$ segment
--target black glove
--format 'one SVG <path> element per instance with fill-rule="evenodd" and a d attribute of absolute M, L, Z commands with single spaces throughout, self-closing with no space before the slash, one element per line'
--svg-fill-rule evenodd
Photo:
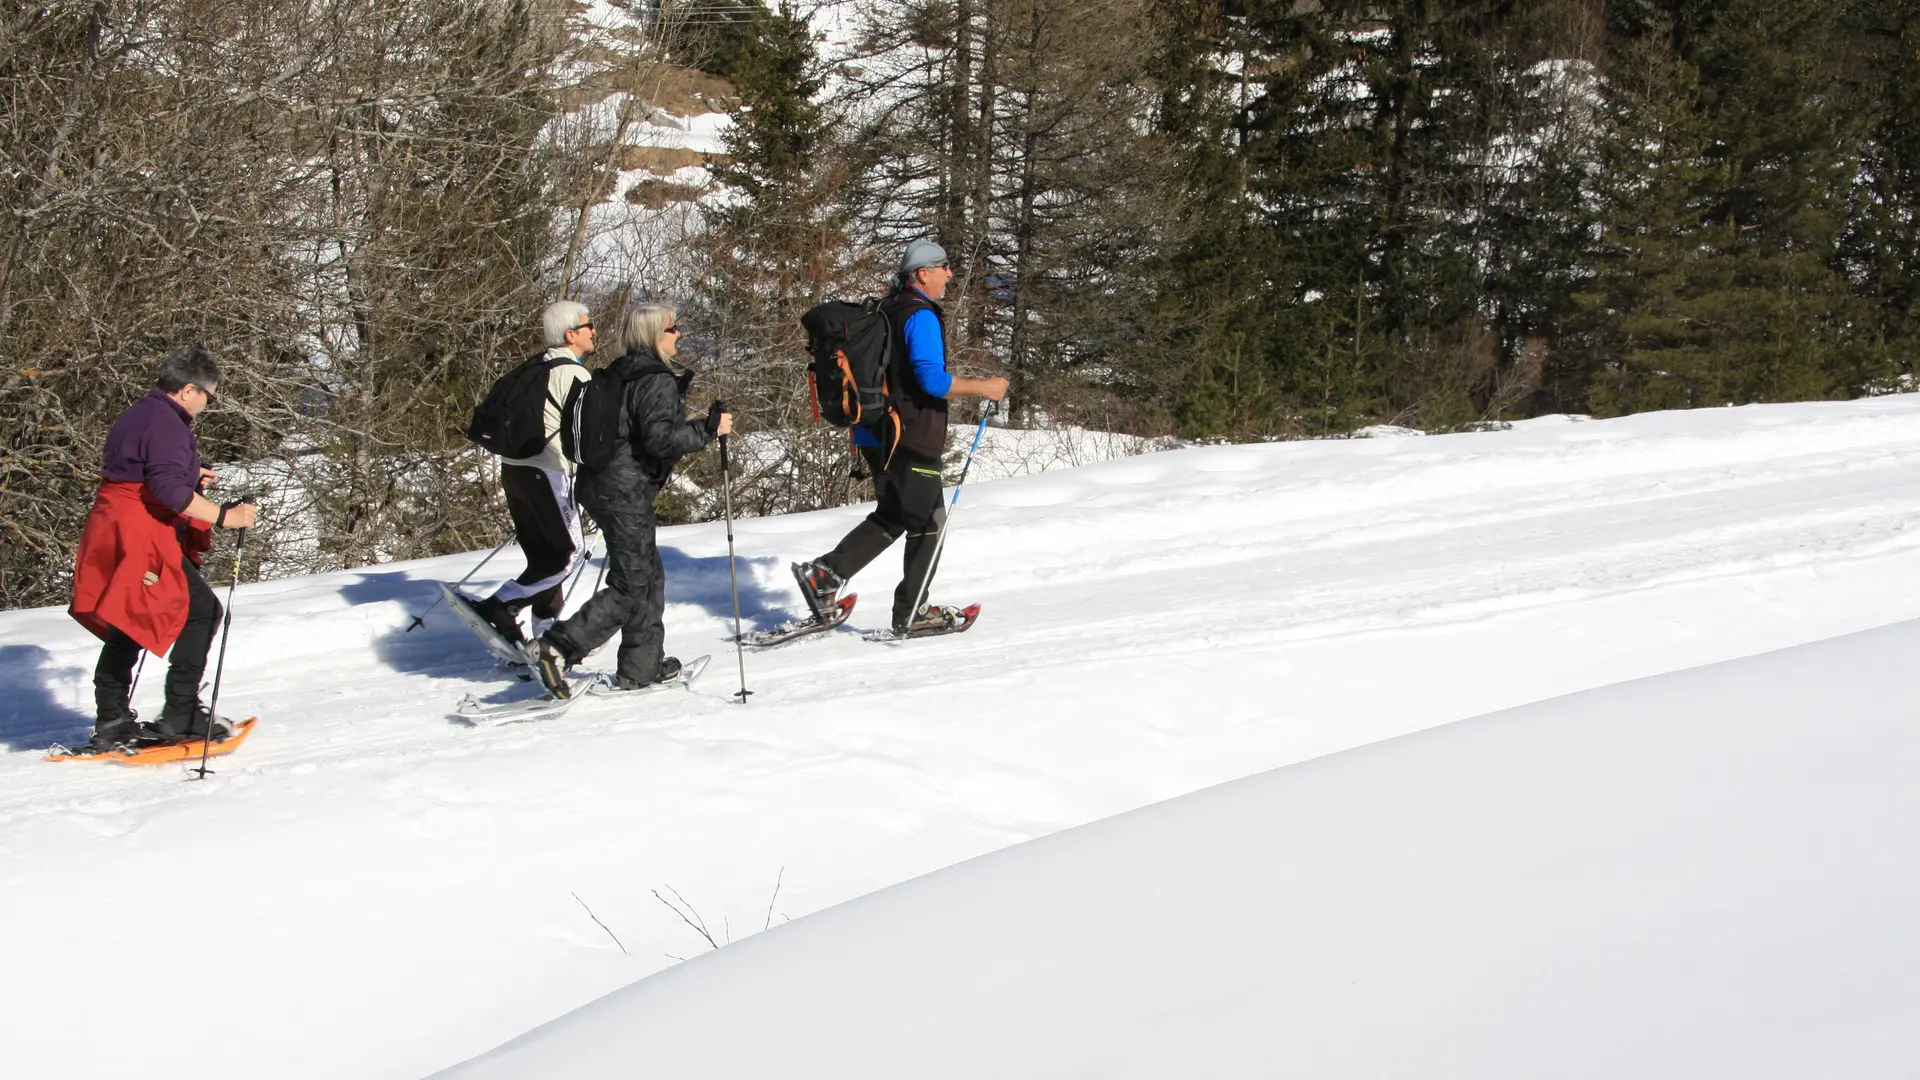
<path fill-rule="evenodd" d="M 708 436 L 713 438 L 718 432 L 722 415 L 727 412 L 724 402 L 716 400 L 710 406 L 705 422 L 705 429 Z"/>

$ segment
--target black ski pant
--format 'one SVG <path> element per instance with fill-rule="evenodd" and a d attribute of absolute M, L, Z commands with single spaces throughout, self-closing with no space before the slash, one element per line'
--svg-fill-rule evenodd
<path fill-rule="evenodd" d="M 935 546 L 945 515 L 942 499 L 942 482 L 939 461 L 898 449 L 888 463 L 882 448 L 860 447 L 874 477 L 877 509 L 843 538 L 834 550 L 814 561 L 847 581 L 905 534 L 906 538 L 903 577 L 894 595 L 892 621 L 895 627 L 907 623 L 917 601 L 929 594 L 936 568 Z"/>
<path fill-rule="evenodd" d="M 564 583 L 579 548 L 578 518 L 564 489 L 565 475 L 538 467 L 507 464 L 501 466 L 501 482 L 518 543 L 527 558 L 525 570 L 495 593 L 513 612 L 530 605 L 536 619 L 557 619 L 564 604 Z"/>
<path fill-rule="evenodd" d="M 189 588 L 189 608 L 183 629 L 171 648 L 165 686 L 165 705 L 162 716 L 170 720 L 188 721 L 199 702 L 198 693 L 212 641 L 223 611 L 219 598 L 191 559 L 183 557 L 182 562 Z M 104 642 L 94 675 L 97 725 L 105 726 L 127 718 L 134 669 L 143 649 L 122 631 L 114 628 Z"/>
<path fill-rule="evenodd" d="M 571 663 L 578 662 L 617 633 L 622 634 L 615 675 L 643 684 L 659 679 L 663 657 L 664 570 L 657 545 L 652 489 L 641 487 L 630 492 L 583 501 L 599 525 L 606 544 L 607 586 L 588 600 L 576 614 L 552 626 L 545 636 Z"/>

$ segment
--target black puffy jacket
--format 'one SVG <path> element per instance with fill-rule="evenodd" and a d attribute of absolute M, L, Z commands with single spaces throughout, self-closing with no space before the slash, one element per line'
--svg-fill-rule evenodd
<path fill-rule="evenodd" d="M 705 448 L 710 440 L 703 419 L 689 420 L 686 416 L 685 392 L 695 373 L 690 369 L 668 364 L 651 349 L 640 349 L 621 356 L 607 369 L 626 383 L 626 413 L 630 435 L 627 453 L 619 454 L 603 469 L 589 473 L 582 470 L 575 488 L 582 501 L 604 501 L 610 498 L 636 496 L 644 492 L 649 500 L 667 481 L 675 464 L 683 457 Z"/>

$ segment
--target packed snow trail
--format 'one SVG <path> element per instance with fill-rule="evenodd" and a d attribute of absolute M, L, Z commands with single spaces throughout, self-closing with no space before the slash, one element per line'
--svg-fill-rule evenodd
<path fill-rule="evenodd" d="M 25 1076 L 417 1077 L 482 1050 L 708 945 L 656 896 L 682 896 L 722 942 L 990 850 L 1265 769 L 1541 698 L 1920 617 L 1920 397 L 1863 401 L 1658 414 L 1604 422 L 1534 421 L 1504 433 L 1189 449 L 987 484 L 977 465 L 932 598 L 984 602 L 988 615 L 970 633 L 880 649 L 855 636 L 882 623 L 899 556 L 890 553 L 852 583 L 864 601 L 843 629 L 748 659 L 749 705 L 716 670 L 695 690 L 615 710 L 587 702 L 551 722 L 477 730 L 448 720 L 459 699 L 534 693 L 502 675 L 464 627 L 442 612 L 412 635 L 404 626 L 485 553 L 240 588 L 222 712 L 265 717 L 249 744 L 199 784 L 179 772 L 40 762 L 41 748 L 85 736 L 96 643 L 57 609 L 0 614 L 0 802 L 0 918 L 15 934 L 0 974 L 0 1027 Z M 681 657 L 730 651 L 731 609 L 722 525 L 662 530 L 669 581 L 668 649 Z M 786 563 L 824 552 L 866 509 L 736 521 L 744 617 L 762 629 L 800 612 Z M 177 1060 L 151 1052 L 179 1032 L 171 1002 L 213 1002 L 221 1036 Z M 106 1007 L 114 1013 L 114 1039 L 45 1039 Z M 220 933 L 153 950 L 153 929 L 197 926 L 211 912 Z M 476 589 L 519 570 L 505 553 L 473 584 Z M 155 708 L 161 684 L 150 666 L 136 705 Z"/>

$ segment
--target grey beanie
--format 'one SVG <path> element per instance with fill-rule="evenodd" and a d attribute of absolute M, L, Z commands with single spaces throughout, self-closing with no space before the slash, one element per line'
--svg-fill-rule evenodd
<path fill-rule="evenodd" d="M 947 262 L 947 254 L 941 246 L 931 240 L 918 239 L 908 245 L 901 259 L 899 274 L 903 279 L 915 271 Z"/>

